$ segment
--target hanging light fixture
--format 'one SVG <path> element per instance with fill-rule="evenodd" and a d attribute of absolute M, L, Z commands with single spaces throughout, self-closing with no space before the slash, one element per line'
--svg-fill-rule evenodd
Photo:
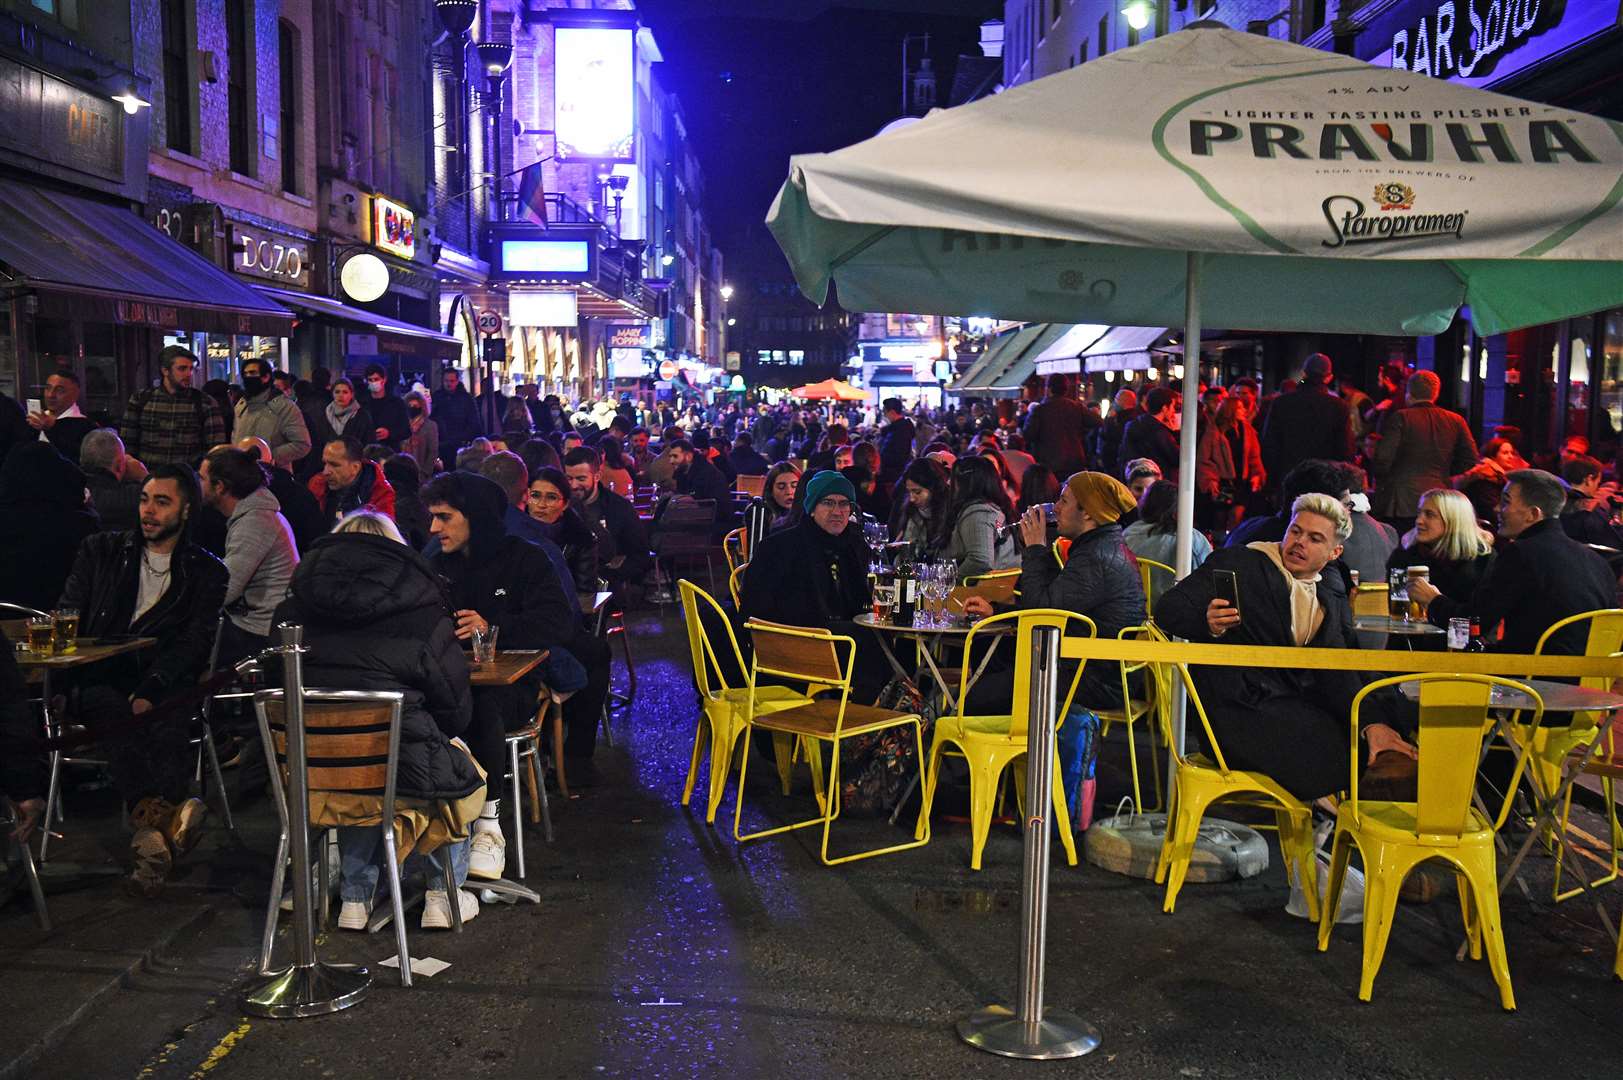
<path fill-rule="evenodd" d="M 445 30 L 453 36 L 463 36 L 469 32 L 478 14 L 478 0 L 434 0 L 435 12 Z"/>
<path fill-rule="evenodd" d="M 112 96 L 112 100 L 120 103 L 127 115 L 134 116 L 143 108 L 151 107 L 151 102 L 140 97 L 133 83 L 129 83 L 121 93 Z"/>
<path fill-rule="evenodd" d="M 511 44 L 500 42 L 478 42 L 475 47 L 487 76 L 494 78 L 498 78 L 504 75 L 512 64 L 513 48 Z"/>
<path fill-rule="evenodd" d="M 1133 0 L 1120 10 L 1126 18 L 1129 26 L 1136 31 L 1141 31 L 1148 27 L 1151 19 L 1155 12 L 1155 6 L 1152 0 Z"/>

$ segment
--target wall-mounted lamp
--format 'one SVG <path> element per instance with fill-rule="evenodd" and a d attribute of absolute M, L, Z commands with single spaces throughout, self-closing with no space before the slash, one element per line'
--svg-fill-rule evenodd
<path fill-rule="evenodd" d="M 1129 26 L 1136 31 L 1141 31 L 1148 27 L 1155 12 L 1155 5 L 1153 0 L 1133 0 L 1120 10 L 1126 18 Z"/>
<path fill-rule="evenodd" d="M 134 116 L 143 108 L 149 108 L 152 103 L 140 97 L 133 83 L 126 85 L 125 89 L 119 94 L 112 96 L 112 100 L 120 103 L 127 115 Z"/>

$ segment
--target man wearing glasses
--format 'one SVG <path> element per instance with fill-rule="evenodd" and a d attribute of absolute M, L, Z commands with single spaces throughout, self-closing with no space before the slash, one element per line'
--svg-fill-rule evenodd
<path fill-rule="evenodd" d="M 774 532 L 759 543 L 745 573 L 741 595 L 741 616 L 799 626 L 822 628 L 864 639 L 851 620 L 872 604 L 868 574 L 869 552 L 863 536 L 853 483 L 838 472 L 823 470 L 806 482 L 803 499 L 804 515 L 797 525 Z M 852 700 L 870 703 L 883 681 L 883 663 L 874 663 L 878 650 L 858 650 Z"/>

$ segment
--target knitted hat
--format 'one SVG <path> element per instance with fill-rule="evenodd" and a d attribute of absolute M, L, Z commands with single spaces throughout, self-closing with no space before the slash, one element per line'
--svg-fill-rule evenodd
<path fill-rule="evenodd" d="M 1065 483 L 1075 501 L 1092 518 L 1101 524 L 1114 524 L 1123 514 L 1137 506 L 1136 500 L 1128 487 L 1108 474 L 1090 471 L 1074 473 Z"/>
<path fill-rule="evenodd" d="M 815 474 L 806 482 L 803 506 L 806 513 L 811 513 L 822 499 L 830 495 L 843 495 L 854 504 L 856 500 L 856 491 L 850 480 L 840 473 L 832 470 L 821 470 Z"/>

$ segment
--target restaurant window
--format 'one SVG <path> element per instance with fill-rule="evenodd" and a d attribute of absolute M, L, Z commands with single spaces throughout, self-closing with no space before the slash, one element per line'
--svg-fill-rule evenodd
<path fill-rule="evenodd" d="M 83 356 L 83 377 L 80 409 L 87 415 L 93 416 L 98 413 L 117 413 L 121 405 L 117 349 L 118 327 L 108 323 L 85 323 L 82 328 Z"/>
<path fill-rule="evenodd" d="M 78 24 L 78 0 L 31 0 L 32 7 L 38 11 L 54 18 L 68 28 L 76 28 Z"/>
<path fill-rule="evenodd" d="M 1109 15 L 1101 16 L 1098 24 L 1097 35 L 1098 46 L 1096 51 L 1097 55 L 1101 57 L 1107 54 L 1109 49 Z"/>
<path fill-rule="evenodd" d="M 1595 402 L 1600 415 L 1595 429 L 1593 450 L 1615 447 L 1623 430 L 1623 309 L 1617 309 L 1600 316 L 1599 346 L 1592 361 L 1599 374 L 1595 389 Z"/>
<path fill-rule="evenodd" d="M 241 175 L 253 177 L 253 136 L 250 109 L 250 32 L 249 5 L 252 0 L 225 0 L 225 24 L 227 43 L 228 82 L 227 93 L 230 169 Z"/>
<path fill-rule="evenodd" d="M 298 31 L 291 22 L 279 19 L 278 30 L 279 80 L 279 118 L 282 188 L 285 193 L 298 194 L 297 111 L 298 91 L 302 84 Z"/>
<path fill-rule="evenodd" d="M 162 0 L 161 10 L 162 64 L 164 98 L 165 146 L 187 154 L 193 151 L 191 112 L 190 44 L 186 0 Z"/>

